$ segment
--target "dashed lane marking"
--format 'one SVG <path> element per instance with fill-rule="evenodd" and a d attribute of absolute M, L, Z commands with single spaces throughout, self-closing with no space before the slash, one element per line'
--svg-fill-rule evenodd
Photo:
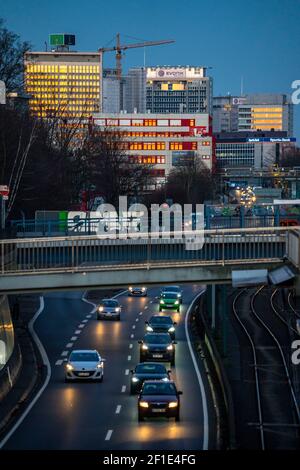
<path fill-rule="evenodd" d="M 81 323 L 87 323 L 89 321 L 86 319 L 81 321 L 83 322 Z"/>
<path fill-rule="evenodd" d="M 133 324 L 132 329 L 135 329 L 136 327 L 136 325 L 134 325 Z"/>
<path fill-rule="evenodd" d="M 71 342 L 67 344 L 66 347 L 67 348 L 71 348 L 73 346 L 73 342 Z"/>
<path fill-rule="evenodd" d="M 62 357 L 66 357 L 69 353 L 68 351 L 63 351 L 61 355 Z"/>
<path fill-rule="evenodd" d="M 134 338 L 134 334 L 131 334 L 130 338 L 131 336 L 132 340 Z"/>
<path fill-rule="evenodd" d="M 113 431 L 114 430 L 108 430 L 107 435 L 106 433 L 105 441 L 109 441 L 111 438 Z"/>
<path fill-rule="evenodd" d="M 149 306 L 145 306 L 144 309 L 147 309 L 148 307 Z"/>
<path fill-rule="evenodd" d="M 132 349 L 133 348 L 133 344 L 131 344 L 133 343 L 129 344 L 129 349 Z"/>
<path fill-rule="evenodd" d="M 56 361 L 55 365 L 57 366 L 61 366 L 63 362 L 63 361 L 64 360 L 60 359 Z"/>
<path fill-rule="evenodd" d="M 81 330 L 76 330 L 75 333 L 77 335 L 81 333 Z"/>
<path fill-rule="evenodd" d="M 129 369 L 126 369 L 125 371 L 125 375 L 129 375 Z"/>
<path fill-rule="evenodd" d="M 85 325 L 84 324 L 80 324 L 78 327 L 78 328 L 82 328 L 80 329 L 84 328 Z"/>
<path fill-rule="evenodd" d="M 72 336 L 71 339 L 71 341 L 76 341 L 77 340 L 77 336 Z"/>
<path fill-rule="evenodd" d="M 142 315 L 143 313 L 144 312 L 139 312 L 139 315 Z"/>
<path fill-rule="evenodd" d="M 128 355 L 128 361 L 132 360 L 131 359 L 131 355 Z"/>
<path fill-rule="evenodd" d="M 86 315 L 86 318 L 91 318 L 92 316 L 93 315 L 90 314 Z"/>
<path fill-rule="evenodd" d="M 139 320 L 139 318 L 135 318 L 137 319 L 134 321 L 138 322 Z"/>
<path fill-rule="evenodd" d="M 121 389 L 121 393 L 125 393 L 126 391 L 126 385 L 123 385 Z"/>
<path fill-rule="evenodd" d="M 115 414 L 120 414 L 121 408 L 122 408 L 121 405 L 117 405 L 116 409 Z"/>

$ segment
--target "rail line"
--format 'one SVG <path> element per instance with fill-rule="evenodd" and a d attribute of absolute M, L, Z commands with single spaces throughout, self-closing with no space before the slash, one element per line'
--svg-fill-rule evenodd
<path fill-rule="evenodd" d="M 300 414 L 283 347 L 280 341 L 288 342 L 288 336 L 282 337 L 282 322 L 288 324 L 279 312 L 274 303 L 274 298 L 276 290 L 270 294 L 264 287 L 259 287 L 249 297 L 249 292 L 245 288 L 237 294 L 233 302 L 233 311 L 234 317 L 247 339 L 248 348 L 243 349 L 246 361 L 245 382 L 255 399 L 255 406 L 253 410 L 250 405 L 246 419 L 251 419 L 246 424 L 249 429 L 258 430 L 258 434 L 252 432 L 252 444 L 254 448 L 258 446 L 262 449 L 296 449 L 299 445 L 299 434 Z M 267 303 L 265 294 L 270 297 Z"/>

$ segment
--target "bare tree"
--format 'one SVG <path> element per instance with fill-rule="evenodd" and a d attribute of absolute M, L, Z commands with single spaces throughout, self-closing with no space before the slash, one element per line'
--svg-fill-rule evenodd
<path fill-rule="evenodd" d="M 21 91 L 23 84 L 23 54 L 31 48 L 30 44 L 27 42 L 22 42 L 19 36 L 6 28 L 4 20 L 0 18 L 0 79 L 5 82 L 7 91 Z"/>

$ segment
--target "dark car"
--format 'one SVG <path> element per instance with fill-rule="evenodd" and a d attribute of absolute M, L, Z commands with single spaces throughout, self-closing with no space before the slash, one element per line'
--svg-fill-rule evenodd
<path fill-rule="evenodd" d="M 172 371 L 167 371 L 165 366 L 163 364 L 146 362 L 147 363 L 141 363 L 136 366 L 134 370 L 131 370 L 132 378 L 131 376 L 130 393 L 133 394 L 141 391 L 142 386 L 145 380 L 158 380 L 169 381 L 170 377 L 170 372 Z"/>
<path fill-rule="evenodd" d="M 121 307 L 118 301 L 114 299 L 103 299 L 100 303 L 97 308 L 97 320 L 104 319 L 120 320 L 120 317 Z"/>
<path fill-rule="evenodd" d="M 177 297 L 181 304 L 182 302 L 182 290 L 180 286 L 177 286 L 173 285 L 171 286 L 166 286 L 162 289 L 161 294 L 161 295 L 167 293 L 173 293 L 177 294 Z"/>
<path fill-rule="evenodd" d="M 177 391 L 175 383 L 172 381 L 167 382 L 157 381 L 145 381 L 144 383 L 138 399 L 138 420 L 143 421 L 145 417 L 159 417 L 163 416 L 169 418 L 174 417 L 176 421 L 180 421 L 180 399 L 181 391 Z"/>
<path fill-rule="evenodd" d="M 140 362 L 149 361 L 170 362 L 171 366 L 175 366 L 175 346 L 176 342 L 172 340 L 168 333 L 147 333 L 144 337 L 144 339 L 139 341 L 140 347 Z"/>
<path fill-rule="evenodd" d="M 176 293 L 164 292 L 166 293 L 162 293 L 160 298 L 159 305 L 159 311 L 160 311 L 167 309 L 171 309 L 180 312 L 180 298 L 179 300 Z"/>
<path fill-rule="evenodd" d="M 130 286 L 128 289 L 128 296 L 142 296 L 146 297 L 147 295 L 147 288 L 143 286 Z"/>
<path fill-rule="evenodd" d="M 173 321 L 171 317 L 167 315 L 153 315 L 149 320 L 145 322 L 146 326 L 146 331 L 148 332 L 161 333 L 169 333 L 172 339 L 175 339 L 175 327 L 177 323 Z"/>

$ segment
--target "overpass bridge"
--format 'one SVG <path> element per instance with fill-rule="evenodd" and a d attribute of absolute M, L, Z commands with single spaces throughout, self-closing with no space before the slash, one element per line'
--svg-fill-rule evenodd
<path fill-rule="evenodd" d="M 128 239 L 121 237 L 117 239 L 109 239 L 102 236 L 75 236 L 40 238 L 31 238 L 0 240 L 0 291 L 4 293 L 13 292 L 42 291 L 49 289 L 81 289 L 112 286 L 123 287 L 132 284 L 152 284 L 201 282 L 206 284 L 231 282 L 232 270 L 244 269 L 273 268 L 288 262 L 298 271 L 300 263 L 300 231 L 292 227 L 262 227 L 258 228 L 211 230 L 206 230 L 197 234 L 195 232 L 185 233 L 182 237 L 173 232 L 153 235 L 140 234 L 140 238 Z M 197 244 L 196 235 L 203 238 L 203 248 L 200 240 Z"/>

